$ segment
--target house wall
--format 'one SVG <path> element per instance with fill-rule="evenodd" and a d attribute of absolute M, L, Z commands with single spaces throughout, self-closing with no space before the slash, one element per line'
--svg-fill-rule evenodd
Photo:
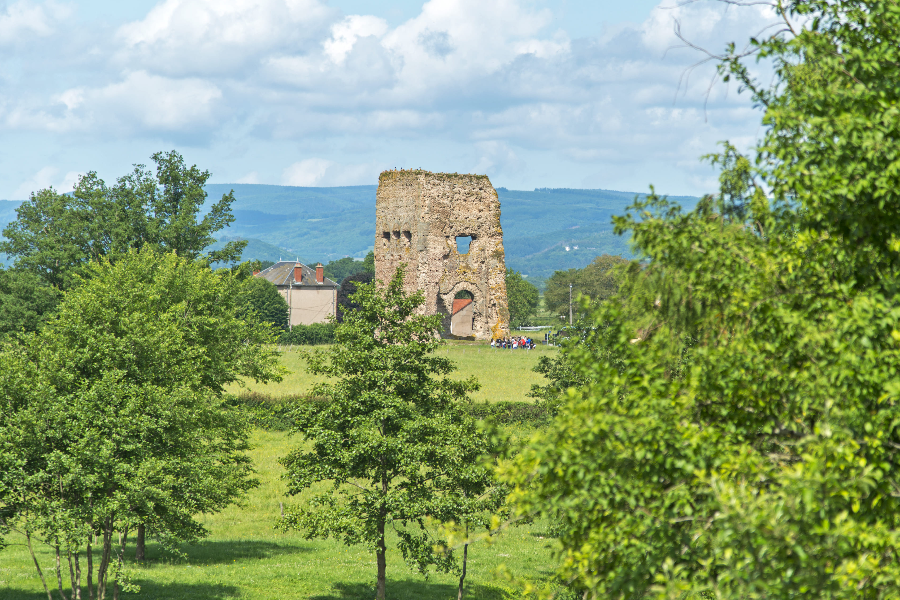
<path fill-rule="evenodd" d="M 300 287 L 288 288 L 279 287 L 279 291 L 288 303 L 289 309 L 289 321 L 291 328 L 295 325 L 309 325 L 315 323 L 326 323 L 328 317 L 335 314 L 337 289 L 331 288 L 312 288 Z"/>
<path fill-rule="evenodd" d="M 463 337 L 473 335 L 474 303 L 470 303 L 451 317 L 451 334 Z"/>

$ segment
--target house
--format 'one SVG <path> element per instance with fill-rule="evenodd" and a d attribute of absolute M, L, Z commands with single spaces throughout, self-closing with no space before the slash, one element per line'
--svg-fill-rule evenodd
<path fill-rule="evenodd" d="M 292 261 L 279 261 L 270 267 L 253 275 L 264 278 L 274 284 L 285 299 L 289 307 L 289 323 L 291 327 L 298 324 L 307 325 L 315 323 L 326 323 L 328 317 L 336 313 L 337 296 L 340 285 L 324 276 L 324 268 L 320 263 L 314 268 Z"/>
<path fill-rule="evenodd" d="M 466 337 L 473 335 L 474 312 L 475 307 L 471 298 L 458 298 L 453 300 L 450 328 L 450 333 L 455 336 Z"/>

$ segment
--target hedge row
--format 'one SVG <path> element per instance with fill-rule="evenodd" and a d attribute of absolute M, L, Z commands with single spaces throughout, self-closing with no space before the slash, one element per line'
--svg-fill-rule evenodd
<path fill-rule="evenodd" d="M 323 403 L 329 401 L 324 398 L 304 395 L 272 396 L 255 392 L 247 392 L 237 395 L 228 395 L 225 400 L 230 406 L 243 407 L 253 425 L 267 430 L 284 431 L 290 429 L 293 424 L 292 413 L 297 404 L 315 402 Z M 469 414 L 478 420 L 488 420 L 498 424 L 513 425 L 544 426 L 553 418 L 554 408 L 546 403 L 504 401 L 495 403 L 489 402 L 465 404 L 464 407 Z"/>
<path fill-rule="evenodd" d="M 334 325 L 329 323 L 317 323 L 309 325 L 296 325 L 290 330 L 283 333 L 280 337 L 278 343 L 282 345 L 292 344 L 293 345 L 311 345 L 330 344 L 334 342 Z"/>

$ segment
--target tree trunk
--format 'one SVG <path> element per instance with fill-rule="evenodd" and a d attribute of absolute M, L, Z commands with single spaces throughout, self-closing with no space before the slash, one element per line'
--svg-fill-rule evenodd
<path fill-rule="evenodd" d="M 74 592 L 73 593 L 75 600 L 81 600 L 81 570 L 79 556 L 78 552 L 74 553 L 75 580 L 75 584 L 73 587 Z"/>
<path fill-rule="evenodd" d="M 385 516 L 380 516 L 377 528 L 378 536 L 376 551 L 377 573 L 376 600 L 385 600 L 386 596 L 386 556 L 385 533 Z"/>
<path fill-rule="evenodd" d="M 52 600 L 52 596 L 46 583 L 44 575 L 40 567 L 37 559 L 33 550 L 31 539 L 30 532 L 26 530 L 26 536 L 28 548 L 48 598 L 48 600 Z"/>
<path fill-rule="evenodd" d="M 59 594 L 63 600 L 68 600 L 64 592 L 63 587 L 61 567 L 61 555 L 58 541 L 57 539 L 54 547 L 55 551 L 55 567 L 57 579 Z"/>
<path fill-rule="evenodd" d="M 466 531 L 465 529 L 466 541 L 464 547 L 461 576 L 459 581 L 458 598 L 457 600 L 462 600 L 463 596 L 464 582 L 466 575 L 467 562 L 468 542 L 468 523 L 466 519 Z"/>
<path fill-rule="evenodd" d="M 464 582 L 466 574 L 468 543 L 465 543 L 464 547 L 462 567 L 461 577 L 460 578 L 458 592 L 458 600 L 462 600 L 463 596 Z"/>
<path fill-rule="evenodd" d="M 104 524 L 104 529 L 102 533 L 102 544 L 101 561 L 98 568 L 97 591 L 97 600 L 104 600 L 106 591 L 108 569 L 111 556 L 112 536 L 112 518 L 109 516 Z"/>
<path fill-rule="evenodd" d="M 142 522 L 142 524 L 138 525 L 136 537 L 136 546 L 135 559 L 138 561 L 145 561 L 145 526 Z"/>
<path fill-rule="evenodd" d="M 123 561 L 127 543 L 128 530 L 127 528 L 122 532 L 120 533 L 119 542 L 119 549 L 117 563 L 116 576 L 114 583 L 113 600 L 119 600 L 120 594 L 120 586 L 119 577 L 122 571 Z"/>
<path fill-rule="evenodd" d="M 88 538 L 86 550 L 87 568 L 87 580 L 88 600 L 94 600 L 93 580 L 93 561 L 92 550 L 93 532 Z"/>

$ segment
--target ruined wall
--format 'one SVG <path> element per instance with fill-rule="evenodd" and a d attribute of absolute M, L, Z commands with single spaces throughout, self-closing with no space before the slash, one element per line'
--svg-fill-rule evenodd
<path fill-rule="evenodd" d="M 456 293 L 465 289 L 472 294 L 474 309 L 473 335 L 479 339 L 507 336 L 509 319 L 505 279 L 505 258 L 502 240 L 499 199 L 487 176 L 433 173 L 419 170 L 384 171 L 380 176 L 377 193 L 375 254 L 376 280 L 388 281 L 402 262 L 408 265 L 405 287 L 407 291 L 423 290 L 425 294 L 425 314 L 444 314 L 444 332 L 450 332 L 450 313 Z M 462 254 L 457 249 L 456 236 L 472 236 L 469 252 Z"/>

